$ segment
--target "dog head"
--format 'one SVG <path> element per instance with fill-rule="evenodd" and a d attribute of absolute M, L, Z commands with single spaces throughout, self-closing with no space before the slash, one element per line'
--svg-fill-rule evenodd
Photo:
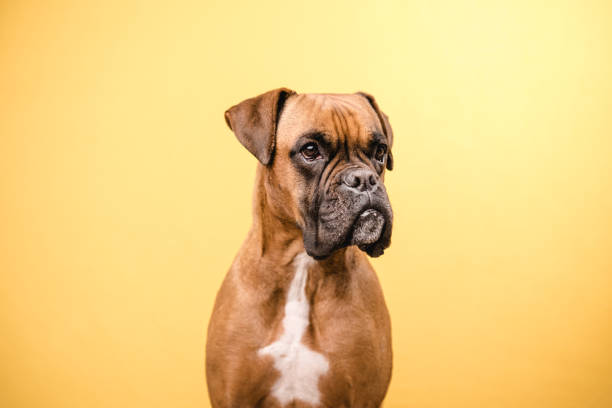
<path fill-rule="evenodd" d="M 244 101 L 225 111 L 225 118 L 228 125 L 235 133 L 238 139 L 261 163 L 263 173 L 265 205 L 286 222 L 295 224 L 302 230 L 304 246 L 308 254 L 317 259 L 326 258 L 336 250 L 351 245 L 356 245 L 371 256 L 380 256 L 390 243 L 393 218 L 391 207 L 383 182 L 385 169 L 391 170 L 393 166 L 392 150 L 393 134 L 386 115 L 380 110 L 373 96 L 364 93 L 348 94 L 298 94 L 288 89 L 280 88 Z"/>

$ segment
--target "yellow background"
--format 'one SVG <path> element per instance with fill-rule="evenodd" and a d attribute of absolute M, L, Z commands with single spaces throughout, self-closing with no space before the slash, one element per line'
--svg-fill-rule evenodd
<path fill-rule="evenodd" d="M 396 217 L 392 246 L 382 258 L 374 260 L 392 314 L 395 367 L 385 407 L 444 408 L 467 407 L 612 408 L 612 9 L 609 2 L 471 1 L 283 1 L 2 2 L 0 10 L 0 407 L 207 407 L 203 365 L 206 326 L 217 289 L 249 227 L 255 161 L 225 126 L 223 110 L 243 99 L 283 85 L 301 92 L 371 92 L 392 120 L 396 169 L 386 178 Z"/>

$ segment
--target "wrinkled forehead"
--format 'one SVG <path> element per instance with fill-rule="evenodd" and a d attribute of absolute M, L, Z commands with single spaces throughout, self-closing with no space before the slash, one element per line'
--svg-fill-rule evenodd
<path fill-rule="evenodd" d="M 378 116 L 367 100 L 363 96 L 356 94 L 299 94 L 291 97 L 285 103 L 277 128 L 277 148 L 291 147 L 301 136 L 314 133 L 322 133 L 328 136 L 337 143 L 346 143 L 350 142 L 367 146 L 373 135 L 382 135 L 383 131 Z"/>

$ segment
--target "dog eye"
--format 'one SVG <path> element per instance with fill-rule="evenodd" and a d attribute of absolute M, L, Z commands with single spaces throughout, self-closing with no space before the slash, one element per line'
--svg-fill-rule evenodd
<path fill-rule="evenodd" d="M 376 149 L 375 154 L 375 159 L 379 161 L 379 162 L 383 162 L 387 151 L 387 146 L 383 144 L 379 144 Z"/>
<path fill-rule="evenodd" d="M 321 156 L 319 152 L 319 150 L 316 144 L 312 142 L 308 143 L 302 147 L 300 151 L 304 158 L 309 161 L 312 161 L 316 159 Z"/>

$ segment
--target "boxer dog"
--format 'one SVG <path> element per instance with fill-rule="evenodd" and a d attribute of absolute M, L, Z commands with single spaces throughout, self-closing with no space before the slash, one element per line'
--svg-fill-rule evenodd
<path fill-rule="evenodd" d="M 387 117 L 379 108 L 374 98 L 367 94 L 300 94 L 283 87 L 243 101 L 225 112 L 226 122 L 237 138 L 258 160 L 254 197 L 253 224 L 218 293 L 208 329 L 206 356 L 206 375 L 212 407 L 380 407 L 387 390 L 392 371 L 392 356 L 390 320 L 378 279 L 364 252 L 373 257 L 381 256 L 390 243 L 392 224 L 392 211 L 383 182 L 385 169 L 391 170 L 393 166 L 391 151 L 393 136 Z"/>

